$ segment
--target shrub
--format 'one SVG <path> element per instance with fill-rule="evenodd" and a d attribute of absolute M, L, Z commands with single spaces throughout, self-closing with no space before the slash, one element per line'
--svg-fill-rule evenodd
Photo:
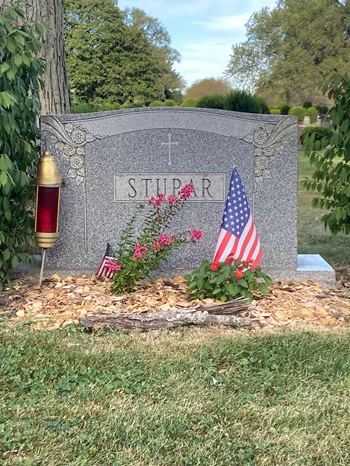
<path fill-rule="evenodd" d="M 322 146 L 325 147 L 329 144 L 329 141 L 334 131 L 330 127 L 324 126 L 309 126 L 302 131 L 300 138 L 302 143 L 304 147 L 313 145 L 315 141 L 322 141 Z"/>
<path fill-rule="evenodd" d="M 281 114 L 281 110 L 277 108 L 270 107 L 269 109 L 271 114 L 279 115 Z"/>
<path fill-rule="evenodd" d="M 268 287 L 273 284 L 271 278 L 262 272 L 260 266 L 254 270 L 246 263 L 238 260 L 231 263 L 212 263 L 208 260 L 204 260 L 199 267 L 190 274 L 185 276 L 188 286 L 188 292 L 192 298 L 199 299 L 214 298 L 225 302 L 226 301 L 242 297 L 252 300 L 255 291 L 259 291 L 263 294 L 268 294 Z"/>
<path fill-rule="evenodd" d="M 120 109 L 120 104 L 116 103 L 105 102 L 105 103 L 100 104 L 98 107 L 98 111 L 106 111 Z"/>
<path fill-rule="evenodd" d="M 224 109 L 225 109 L 225 102 L 226 100 L 224 95 L 222 94 L 213 94 L 209 95 L 206 95 L 200 98 L 198 101 L 197 107 L 202 108 Z"/>
<path fill-rule="evenodd" d="M 296 116 L 297 116 L 299 122 L 302 122 L 305 116 L 306 112 L 306 111 L 303 107 L 299 106 L 295 107 L 294 107 L 289 110 L 289 115 Z"/>
<path fill-rule="evenodd" d="M 286 104 L 287 105 L 283 105 L 280 109 L 281 111 L 281 115 L 287 115 L 289 114 L 289 110 L 292 108 L 290 106 Z"/>
<path fill-rule="evenodd" d="M 226 102 L 225 109 L 228 110 L 240 112 L 255 113 L 260 113 L 262 114 L 269 113 L 269 109 L 267 104 L 265 100 L 259 96 L 251 94 L 245 91 L 236 90 L 234 91 L 230 91 L 225 97 Z"/>
<path fill-rule="evenodd" d="M 308 101 L 306 101 L 305 103 L 304 101 L 303 108 L 307 109 L 312 107 L 312 102 Z"/>
<path fill-rule="evenodd" d="M 175 106 L 177 105 L 175 101 L 171 99 L 166 99 L 165 102 L 165 106 Z"/>
<path fill-rule="evenodd" d="M 72 108 L 72 112 L 76 114 L 77 113 L 88 113 L 97 112 L 99 108 L 100 107 L 96 104 L 92 103 L 73 103 Z"/>
<path fill-rule="evenodd" d="M 8 274 L 11 268 L 15 268 L 19 262 L 36 263 L 30 249 L 35 246 L 33 237 L 34 221 L 32 211 L 28 205 L 28 201 L 34 194 L 32 183 L 35 165 L 38 159 L 39 151 L 36 142 L 40 136 L 38 127 L 39 111 L 39 91 L 41 84 L 40 78 L 45 68 L 43 60 L 37 57 L 41 49 L 41 45 L 38 39 L 42 35 L 44 28 L 39 24 L 30 27 L 26 22 L 23 10 L 15 6 L 11 7 L 2 5 L 0 9 L 0 164 L 0 289 L 10 282 Z"/>
<path fill-rule="evenodd" d="M 155 100 L 155 101 L 150 102 L 149 107 L 155 107 L 164 106 L 164 102 L 163 102 L 159 100 Z"/>
<path fill-rule="evenodd" d="M 318 112 L 316 108 L 314 107 L 309 107 L 306 112 L 306 116 L 309 116 L 310 118 L 310 122 L 312 123 L 316 123 L 317 121 Z"/>
<path fill-rule="evenodd" d="M 198 101 L 198 99 L 196 98 L 188 98 L 180 105 L 183 107 L 197 107 Z"/>
<path fill-rule="evenodd" d="M 265 100 L 265 99 L 258 95 L 253 95 L 254 98 L 260 107 L 258 113 L 263 114 L 270 114 L 269 108 L 267 103 Z"/>
<path fill-rule="evenodd" d="M 327 106 L 320 105 L 316 105 L 315 107 L 317 110 L 319 114 L 327 114 L 329 110 Z"/>
<path fill-rule="evenodd" d="M 160 194 L 155 199 L 152 195 L 147 204 L 139 204 L 123 229 L 117 249 L 109 263 L 109 270 L 113 272 L 113 279 L 112 292 L 116 294 L 132 291 L 138 280 L 145 277 L 152 279 L 151 273 L 160 268 L 160 264 L 174 251 L 187 244 L 193 244 L 202 238 L 202 233 L 199 229 L 176 234 L 169 234 L 169 229 L 171 222 L 176 214 L 183 209 L 185 202 L 192 196 L 194 189 L 193 184 L 188 184 L 181 189 L 177 196 Z M 143 227 L 138 234 L 136 226 L 141 214 L 143 221 Z"/>
<path fill-rule="evenodd" d="M 120 108 L 124 109 L 133 108 L 136 106 L 132 103 L 130 102 L 126 102 L 122 104 Z"/>

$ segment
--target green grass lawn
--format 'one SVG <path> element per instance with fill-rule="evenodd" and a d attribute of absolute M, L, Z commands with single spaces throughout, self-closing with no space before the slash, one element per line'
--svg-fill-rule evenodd
<path fill-rule="evenodd" d="M 325 332 L 305 331 L 250 335 L 231 330 L 189 329 L 128 335 L 108 334 L 93 336 L 70 330 L 51 332 L 6 328 L 3 324 L 0 328 L 0 463 L 4 465 L 90 466 L 115 465 L 131 466 L 192 465 L 221 466 L 245 465 L 290 466 L 330 466 L 350 464 L 350 329 L 346 328 Z"/>
<path fill-rule="evenodd" d="M 299 153 L 299 172 L 298 203 L 298 252 L 305 254 L 319 254 L 335 268 L 339 267 L 350 266 L 350 235 L 339 234 L 335 236 L 325 229 L 324 225 L 321 220 L 326 211 L 312 207 L 312 200 L 316 195 L 314 192 L 305 190 L 299 182 L 307 177 L 311 178 L 314 169 L 310 165 L 307 158 L 301 150 Z"/>

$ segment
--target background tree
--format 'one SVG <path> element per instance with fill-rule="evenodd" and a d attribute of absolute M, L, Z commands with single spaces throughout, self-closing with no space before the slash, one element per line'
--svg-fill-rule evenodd
<path fill-rule="evenodd" d="M 279 0 L 276 7 L 272 10 L 265 8 L 251 16 L 247 24 L 247 41 L 232 47 L 232 52 L 226 72 L 227 76 L 232 78 L 234 83 L 254 88 L 261 94 L 276 100 L 284 100 L 293 105 L 309 100 L 319 104 L 325 101 L 319 89 L 320 85 L 329 79 L 329 75 L 336 68 L 342 75 L 350 71 L 349 53 L 350 41 L 350 4 L 348 0 L 342 2 L 334 0 Z"/>
<path fill-rule="evenodd" d="M 46 65 L 46 70 L 42 77 L 45 86 L 40 91 L 40 106 L 41 114 L 48 114 L 69 113 L 71 109 L 69 87 L 67 78 L 64 47 L 63 31 L 64 9 L 64 0 L 2 0 L 3 5 L 23 5 L 27 23 L 32 26 L 38 23 L 47 25 L 41 38 L 42 45 L 41 56 L 45 61 Z"/>
<path fill-rule="evenodd" d="M 182 95 L 181 93 L 185 87 L 185 83 L 183 79 L 173 68 L 174 63 L 180 61 L 180 55 L 178 51 L 171 47 L 171 38 L 167 30 L 161 24 L 158 19 L 148 16 L 144 10 L 136 8 L 124 10 L 126 22 L 132 27 L 142 30 L 152 46 L 155 61 L 164 64 L 164 75 L 162 81 L 164 90 L 162 100 L 169 99 L 173 99 L 180 103 Z"/>
<path fill-rule="evenodd" d="M 186 91 L 184 99 L 195 98 L 200 98 L 206 95 L 213 94 L 224 94 L 228 93 L 231 89 L 230 84 L 225 79 L 205 78 L 207 79 L 198 80 L 193 83 Z"/>
<path fill-rule="evenodd" d="M 135 9 L 124 12 L 115 5 L 113 0 L 66 0 L 66 41 L 67 63 L 69 77 L 74 94 L 81 101 L 90 102 L 94 100 L 103 100 L 122 104 L 126 102 L 145 103 L 155 99 L 164 98 L 168 83 L 172 80 L 177 81 L 173 84 L 181 85 L 180 80 L 172 70 L 172 66 L 179 56 L 177 52 L 170 47 L 170 38 L 168 34 L 156 19 L 149 17 L 141 10 Z"/>

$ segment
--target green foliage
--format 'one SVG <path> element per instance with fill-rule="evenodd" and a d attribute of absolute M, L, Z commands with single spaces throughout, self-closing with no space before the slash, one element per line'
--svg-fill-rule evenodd
<path fill-rule="evenodd" d="M 159 194 L 157 198 L 151 197 L 147 205 L 139 204 L 121 234 L 117 249 L 113 254 L 114 260 L 110 265 L 111 270 L 114 270 L 112 292 L 118 294 L 132 291 L 138 280 L 145 277 L 150 279 L 152 272 L 160 268 L 160 264 L 169 257 L 171 253 L 186 244 L 194 243 L 202 237 L 202 232 L 198 230 L 177 234 L 167 234 L 168 229 L 173 218 L 184 206 L 185 201 L 193 194 L 193 185 L 185 185 L 176 196 L 170 195 L 166 199 L 164 194 Z M 142 216 L 142 224 L 141 231 L 138 235 L 136 226 Z"/>
<path fill-rule="evenodd" d="M 293 116 L 297 116 L 299 122 L 302 122 L 306 114 L 306 109 L 300 106 L 296 106 L 298 107 L 293 107 L 289 110 L 288 114 Z"/>
<path fill-rule="evenodd" d="M 257 267 L 254 271 L 249 268 L 249 265 L 241 261 L 236 261 L 232 264 L 226 263 L 212 263 L 205 259 L 198 268 L 190 274 L 185 276 L 188 284 L 189 294 L 196 299 L 214 298 L 225 302 L 240 297 L 247 298 L 251 300 L 255 291 L 259 291 L 263 294 L 268 294 L 268 287 L 273 284 L 272 280 Z"/>
<path fill-rule="evenodd" d="M 225 109 L 228 110 L 240 112 L 267 114 L 270 113 L 268 106 L 264 99 L 257 95 L 254 95 L 248 92 L 241 90 L 235 90 L 229 92 L 225 97 L 226 104 L 225 105 Z"/>
<path fill-rule="evenodd" d="M 312 103 L 313 102 L 308 101 L 304 102 L 303 107 L 303 108 L 308 109 L 312 107 Z"/>
<path fill-rule="evenodd" d="M 154 100 L 156 101 L 153 101 L 149 103 L 149 107 L 158 107 L 163 106 L 165 105 L 163 101 L 159 100 Z"/>
<path fill-rule="evenodd" d="M 140 107 L 144 107 L 144 105 L 142 104 L 127 102 L 120 106 L 121 109 L 134 108 Z"/>
<path fill-rule="evenodd" d="M 315 191 L 320 194 L 313 199 L 313 206 L 330 210 L 322 218 L 323 223 L 335 234 L 342 232 L 350 234 L 350 117 L 350 79 L 336 72 L 323 88 L 324 93 L 328 92 L 328 97 L 334 99 L 335 104 L 330 111 L 334 132 L 321 140 L 317 140 L 314 133 L 304 139 L 305 154 L 310 158 L 310 162 L 315 168 L 312 178 L 304 181 L 304 186 L 309 190 Z M 323 148 L 327 150 L 321 152 Z"/>
<path fill-rule="evenodd" d="M 316 123 L 317 121 L 318 114 L 319 114 L 316 108 L 314 107 L 309 107 L 306 112 L 306 116 L 309 116 L 311 124 Z"/>
<path fill-rule="evenodd" d="M 166 99 L 164 105 L 167 106 L 176 106 L 177 104 L 174 100 L 170 99 Z"/>
<path fill-rule="evenodd" d="M 106 102 L 105 103 L 101 103 L 98 107 L 98 111 L 107 111 L 119 109 L 121 107 L 120 104 L 116 103 L 112 103 Z"/>
<path fill-rule="evenodd" d="M 324 115 L 328 113 L 329 108 L 327 106 L 321 105 L 316 105 L 315 107 L 320 115 L 322 114 Z"/>
<path fill-rule="evenodd" d="M 73 101 L 72 108 L 72 113 L 77 113 L 75 114 L 84 113 L 90 113 L 97 112 L 99 108 L 97 104 L 91 103 L 82 103 L 84 102 L 74 103 Z"/>
<path fill-rule="evenodd" d="M 274 114 L 279 115 L 281 114 L 281 110 L 280 109 L 275 107 L 269 106 L 269 108 L 270 114 Z"/>
<path fill-rule="evenodd" d="M 8 275 L 9 270 L 16 267 L 21 262 L 34 262 L 34 258 L 28 251 L 28 247 L 35 245 L 32 234 L 34 225 L 32 212 L 28 204 L 28 199 L 33 195 L 32 178 L 38 156 L 38 148 L 36 144 L 39 137 L 38 119 L 39 113 L 39 90 L 42 83 L 40 77 L 44 70 L 44 62 L 36 57 L 42 48 L 38 39 L 43 32 L 43 26 L 39 24 L 31 28 L 26 24 L 23 10 L 15 6 L 11 7 L 5 5 L 0 7 L 0 166 L 0 289 L 9 282 Z"/>
<path fill-rule="evenodd" d="M 297 217 L 298 223 L 298 254 L 320 254 L 332 267 L 336 269 L 350 266 L 350 236 L 340 232 L 336 237 L 327 229 L 325 229 L 324 224 L 320 220 L 323 215 L 326 211 L 321 209 L 317 209 L 312 206 L 312 201 L 316 194 L 312 191 L 307 191 L 303 186 L 302 181 L 313 175 L 314 169 L 310 163 L 309 157 L 305 156 L 304 151 L 299 151 L 298 158 L 298 213 Z"/>
<path fill-rule="evenodd" d="M 252 15 L 246 24 L 246 41 L 233 45 L 230 59 L 227 66 L 226 75 L 233 81 L 234 85 L 249 87 L 258 92 L 265 92 L 275 99 L 281 99 L 292 105 L 309 100 L 316 102 L 323 100 L 319 87 L 320 83 L 325 82 L 329 77 L 330 71 L 336 69 L 343 74 L 350 73 L 349 51 L 350 45 L 350 32 L 349 28 L 350 6 L 349 1 L 323 0 L 281 0 L 272 8 L 263 7 Z"/>
<path fill-rule="evenodd" d="M 221 94 L 209 94 L 211 95 L 206 95 L 202 97 L 198 100 L 197 107 L 202 108 L 224 109 L 225 109 L 226 100 L 225 95 Z"/>
<path fill-rule="evenodd" d="M 281 111 L 281 115 L 287 115 L 289 114 L 289 110 L 292 108 L 286 104 L 286 105 L 281 106 L 280 111 Z"/>
<path fill-rule="evenodd" d="M 116 103 L 106 102 L 99 102 L 93 101 L 95 102 L 84 103 L 86 102 L 73 102 L 72 109 L 72 113 L 91 113 L 96 112 L 116 110 L 122 108 L 120 104 Z M 122 107 L 125 108 L 132 108 L 136 106 L 135 104 L 131 104 L 127 107 Z"/>
<path fill-rule="evenodd" d="M 143 10 L 136 9 L 121 11 L 113 0 L 65 0 L 65 33 L 68 75 L 74 95 L 82 102 L 91 102 L 97 99 L 123 104 L 127 102 L 145 104 L 156 99 L 163 99 L 168 89 L 180 89 L 184 86 L 180 77 L 173 69 L 173 63 L 179 60 L 179 53 L 170 47 L 171 38 L 159 21 L 146 15 Z"/>
<path fill-rule="evenodd" d="M 181 105 L 183 107 L 197 107 L 198 101 L 198 99 L 196 98 L 187 98 L 189 99 L 185 99 Z"/>
<path fill-rule="evenodd" d="M 312 140 L 312 144 L 317 141 L 321 142 L 320 143 L 320 147 L 327 147 L 330 139 L 334 131 L 332 128 L 325 126 L 310 126 L 305 128 L 301 134 L 301 141 L 304 146 L 308 145 Z"/>

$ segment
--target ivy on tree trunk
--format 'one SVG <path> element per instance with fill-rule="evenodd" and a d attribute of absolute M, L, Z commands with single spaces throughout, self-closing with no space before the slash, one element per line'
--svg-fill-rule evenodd
<path fill-rule="evenodd" d="M 25 20 L 24 11 L 15 6 L 1 5 L 0 10 L 0 190 L 0 290 L 9 281 L 8 272 L 22 262 L 33 262 L 34 258 L 30 248 L 34 246 L 33 233 L 34 224 L 32 211 L 29 201 L 33 194 L 32 180 L 36 162 L 38 158 L 38 149 L 36 142 L 39 137 L 39 129 L 37 124 L 39 115 L 39 93 L 42 83 L 40 78 L 45 68 L 44 61 L 37 57 L 42 47 L 39 39 L 45 29 L 39 23 L 32 27 L 28 26 Z"/>
<path fill-rule="evenodd" d="M 43 45 L 39 56 L 44 59 L 46 64 L 46 69 L 42 77 L 45 86 L 40 91 L 40 112 L 42 115 L 49 114 L 61 114 L 70 113 L 71 109 L 70 93 L 69 88 L 66 69 L 66 60 L 64 46 L 64 0 L 25 0 L 23 7 L 25 14 L 25 20 L 28 25 L 32 27 L 39 23 L 46 25 L 40 40 Z M 1 0 L 4 5 L 14 6 L 19 4 L 18 0 Z"/>

